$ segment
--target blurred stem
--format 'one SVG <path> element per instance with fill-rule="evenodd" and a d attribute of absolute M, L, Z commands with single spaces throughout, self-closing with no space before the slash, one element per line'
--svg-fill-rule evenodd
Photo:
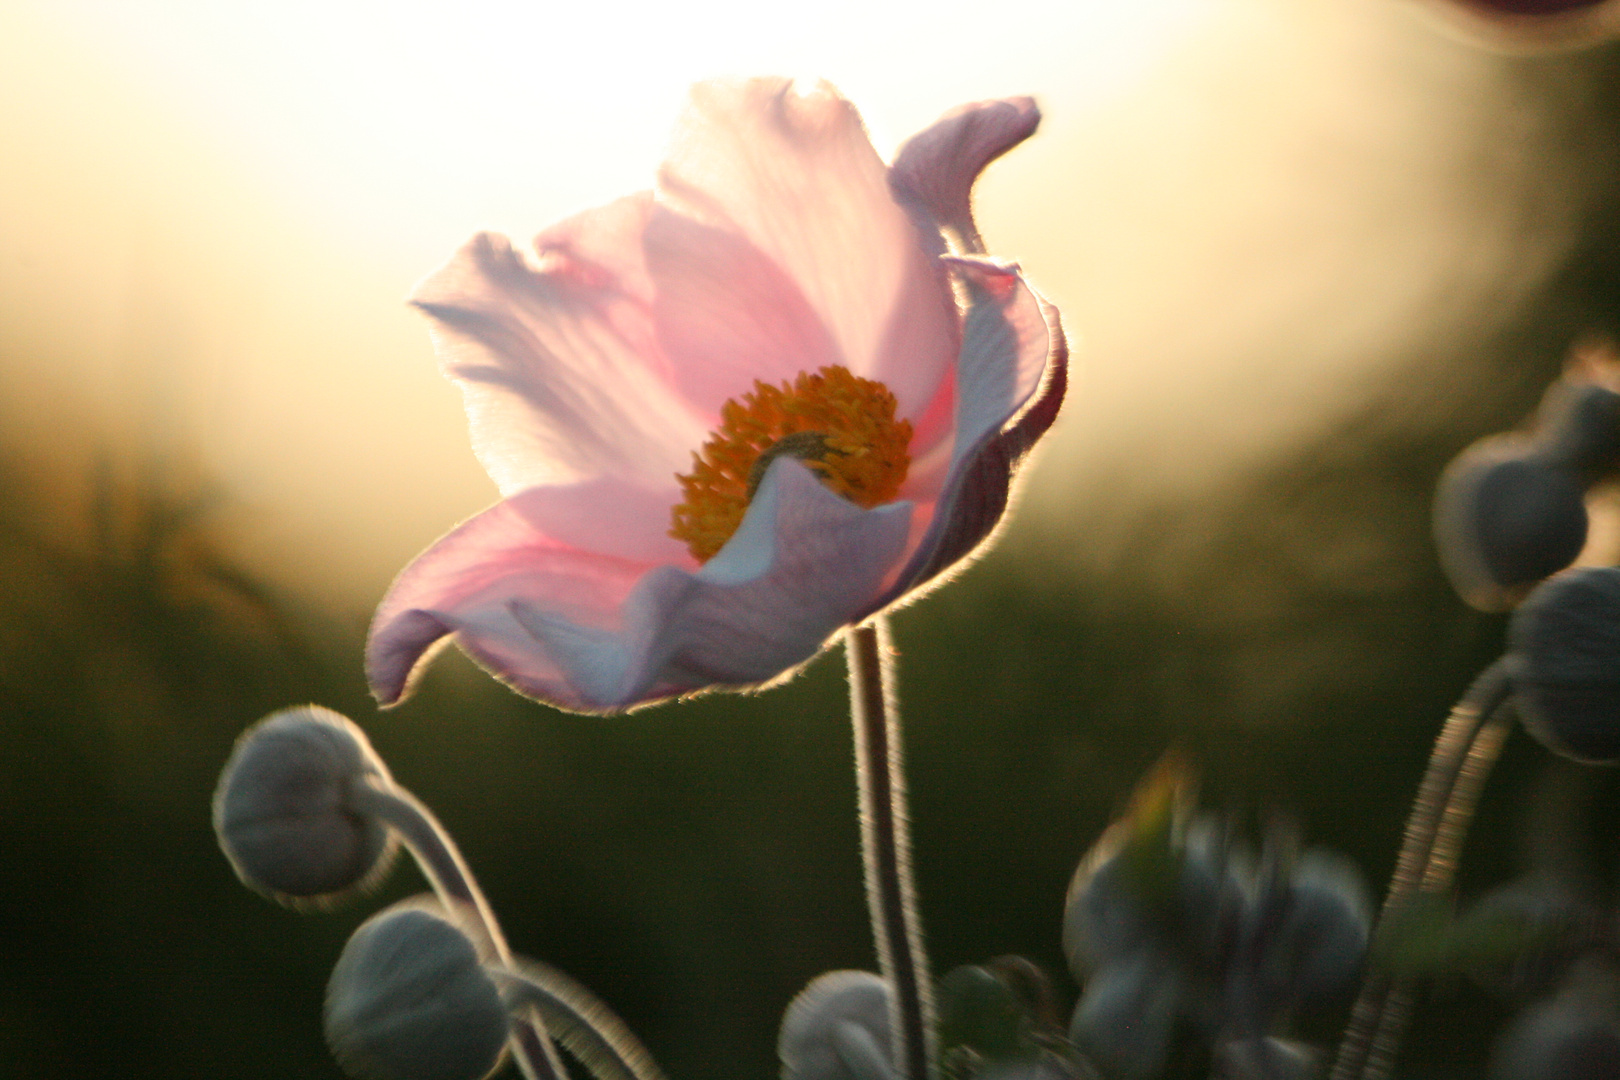
<path fill-rule="evenodd" d="M 1451 711 L 1437 738 L 1411 811 L 1380 919 L 1407 902 L 1419 889 L 1448 887 L 1473 808 L 1505 733 L 1500 710 L 1510 693 L 1504 659 L 1499 659 L 1479 675 Z M 1411 986 L 1370 970 L 1364 980 L 1329 1079 L 1350 1080 L 1384 1075 L 1393 1060 L 1410 1006 Z M 1482 719 L 1492 715 L 1491 731 L 1480 733 Z"/>
<path fill-rule="evenodd" d="M 883 976 L 891 989 L 890 1022 L 896 1071 L 905 1080 L 930 1080 L 934 1056 L 932 1002 L 910 858 L 909 826 L 899 716 L 895 692 L 893 654 L 886 621 L 879 617 L 848 630 L 845 640 L 848 662 L 865 880 L 875 943 Z"/>
<path fill-rule="evenodd" d="M 1430 893 L 1448 890 L 1454 879 L 1460 850 L 1484 785 L 1512 728 L 1513 714 L 1510 703 L 1503 702 L 1493 711 L 1489 720 L 1475 734 L 1444 811 L 1419 889 Z M 1366 1080 L 1384 1080 L 1390 1073 L 1414 1005 L 1411 980 L 1395 980 L 1390 989 L 1369 1046 L 1362 1076 Z"/>
<path fill-rule="evenodd" d="M 353 791 L 354 811 L 378 816 L 396 831 L 447 910 L 463 914 L 463 929 L 480 936 L 483 949 L 506 967 L 512 966 L 512 956 L 502 931 L 484 895 L 448 832 L 426 806 L 403 788 L 375 777 Z M 514 1057 L 527 1080 L 567 1080 L 567 1075 L 544 1026 L 532 1006 L 521 1017 L 514 1017 L 511 1040 Z"/>

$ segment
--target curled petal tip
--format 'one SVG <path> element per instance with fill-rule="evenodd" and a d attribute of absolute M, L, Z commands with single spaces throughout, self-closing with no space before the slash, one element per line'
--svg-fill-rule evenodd
<path fill-rule="evenodd" d="M 890 171 L 890 184 L 899 199 L 924 211 L 937 226 L 955 231 L 970 250 L 982 250 L 971 212 L 971 190 L 982 169 L 1036 132 L 1042 116 L 1034 98 L 1028 96 L 972 103 L 951 110 L 933 125 L 904 143 Z"/>

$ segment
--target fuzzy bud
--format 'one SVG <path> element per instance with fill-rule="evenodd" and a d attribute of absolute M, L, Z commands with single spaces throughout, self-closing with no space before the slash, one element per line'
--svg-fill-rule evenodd
<path fill-rule="evenodd" d="M 791 1002 L 783 1018 L 777 1050 L 782 1063 L 782 1080 L 894 1080 L 889 1019 L 889 987 L 879 975 L 862 971 L 834 971 L 818 976 Z"/>
<path fill-rule="evenodd" d="M 244 884 L 287 902 L 328 899 L 369 882 L 384 871 L 397 844 L 391 830 L 381 821 L 352 810 L 351 790 L 374 777 L 389 781 L 388 771 L 358 727 L 338 713 L 313 705 L 275 712 L 242 734 L 225 768 L 214 798 L 213 819 L 221 846 Z"/>
<path fill-rule="evenodd" d="M 1371 905 L 1359 874 L 1348 861 L 1314 850 L 1303 853 L 1292 873 L 1285 912 L 1270 936 L 1266 953 L 1267 977 L 1276 981 L 1271 990 L 1287 1001 L 1337 994 L 1348 988 L 1363 966 L 1371 933 Z"/>
<path fill-rule="evenodd" d="M 1578 761 L 1604 763 L 1620 760 L 1620 567 L 1582 567 L 1562 573 L 1539 586 L 1515 613 L 1509 631 L 1508 669 L 1517 708 L 1528 730 L 1550 750 Z"/>
<path fill-rule="evenodd" d="M 1571 564 L 1585 545 L 1588 527 L 1583 484 L 1572 471 L 1555 465 L 1536 453 L 1534 444 L 1517 437 L 1487 439 L 1465 450 L 1446 470 L 1438 484 L 1434 509 L 1434 531 L 1442 566 L 1459 594 L 1471 605 L 1487 612 L 1510 609 L 1533 584 Z"/>
<path fill-rule="evenodd" d="M 1131 958 L 1103 967 L 1090 977 L 1074 1012 L 1069 1033 L 1073 1044 L 1103 1067 L 1105 1072 L 1130 1078 L 1157 1075 L 1168 1057 L 1178 1017 L 1182 1014 L 1186 991 L 1185 982 L 1170 959 L 1154 950 L 1143 950 Z"/>
<path fill-rule="evenodd" d="M 351 1074 L 369 1080 L 481 1080 L 500 1064 L 511 1024 L 497 986 L 483 967 L 473 942 L 433 902 L 416 900 L 386 909 L 357 928 L 335 966 L 328 987 L 325 1021 L 326 1035 L 335 1055 Z"/>
<path fill-rule="evenodd" d="M 1620 462 L 1620 394 L 1596 383 L 1559 380 L 1550 388 L 1541 407 L 1537 440 L 1546 459 L 1591 479 L 1596 479 L 1613 471 Z"/>

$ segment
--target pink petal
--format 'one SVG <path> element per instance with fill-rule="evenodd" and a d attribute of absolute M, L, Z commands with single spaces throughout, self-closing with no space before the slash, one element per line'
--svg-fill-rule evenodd
<path fill-rule="evenodd" d="M 961 258 L 949 260 L 967 284 L 970 300 L 960 365 L 956 438 L 948 474 L 924 537 L 917 543 L 905 567 L 870 611 L 876 611 L 926 584 L 948 568 L 971 555 L 989 539 L 1005 515 L 1015 473 L 1030 450 L 1055 420 L 1066 391 L 1068 351 L 1058 313 L 1032 291 L 1013 268 L 986 260 Z"/>
<path fill-rule="evenodd" d="M 512 498 L 481 514 L 434 546 L 407 569 L 380 608 L 368 649 L 368 672 L 374 692 L 385 705 L 400 699 L 414 668 L 437 640 L 450 633 L 468 654 L 518 691 L 568 709 L 611 712 L 716 684 L 739 685 L 768 681 L 813 656 L 831 635 L 868 605 L 903 553 L 912 508 L 904 502 L 866 511 L 833 494 L 797 461 L 782 458 L 770 468 L 737 536 L 697 573 L 672 565 L 654 566 L 553 546 Z"/>
<path fill-rule="evenodd" d="M 695 87 L 672 151 L 660 173 L 659 196 L 677 211 L 746 239 L 786 273 L 827 328 L 851 372 L 885 382 L 896 395 L 902 417 L 921 416 L 937 393 L 939 382 L 956 351 L 956 319 L 953 300 L 923 250 L 915 226 L 890 193 L 885 167 L 873 149 L 854 107 L 826 86 L 798 95 L 785 79 L 760 79 L 742 83 L 709 83 Z"/>
<path fill-rule="evenodd" d="M 1041 120 L 1039 110 L 1033 98 L 1019 98 L 973 103 L 951 110 L 933 125 L 903 144 L 890 171 L 890 183 L 901 200 L 924 210 L 933 222 L 956 233 L 969 251 L 984 251 L 971 212 L 971 189 L 979 174 L 988 164 L 1033 134 Z"/>
<path fill-rule="evenodd" d="M 436 320 L 434 339 L 446 373 L 462 386 L 475 453 L 504 495 L 542 484 L 564 484 L 606 475 L 651 488 L 668 482 L 707 433 L 707 421 L 693 414 L 670 383 L 667 363 L 660 353 L 645 300 L 635 294 L 637 282 L 608 263 L 588 262 L 558 244 L 547 250 L 547 264 L 540 270 L 527 264 L 503 238 L 481 233 L 417 288 L 412 301 Z M 617 234 L 648 204 L 645 198 L 625 200 L 573 220 L 575 232 L 590 233 L 593 217 L 607 234 Z"/>
<path fill-rule="evenodd" d="M 645 261 L 654 290 L 653 313 L 659 344 L 671 363 L 673 382 L 696 410 L 716 421 L 723 402 L 752 389 L 755 379 L 770 383 L 789 382 L 799 373 L 843 362 L 839 347 L 795 283 L 773 262 L 743 237 L 660 208 L 650 219 L 643 237 Z"/>
<path fill-rule="evenodd" d="M 694 565 L 682 545 L 666 536 L 670 496 L 607 479 L 568 487 L 529 489 L 480 513 L 435 543 L 400 574 L 377 609 L 367 650 L 368 677 L 375 693 L 386 705 L 401 698 L 412 672 L 433 644 L 447 634 L 479 625 L 486 667 L 522 666 L 516 655 L 531 647 L 517 624 L 503 625 L 505 605 L 513 595 L 541 596 L 577 622 L 607 626 L 616 622 L 618 608 L 648 567 L 659 563 Z"/>

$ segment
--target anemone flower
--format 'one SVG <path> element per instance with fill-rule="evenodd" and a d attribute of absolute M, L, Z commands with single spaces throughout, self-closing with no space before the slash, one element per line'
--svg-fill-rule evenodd
<path fill-rule="evenodd" d="M 504 498 L 438 540 L 400 574 L 377 609 L 367 649 L 368 680 L 382 704 L 400 701 L 428 653 L 447 637 L 515 691 L 570 710 L 612 712 L 714 686 L 759 686 L 795 669 L 843 629 L 913 596 L 984 546 L 1005 514 L 1015 469 L 1055 418 L 1066 386 L 1066 348 L 1056 312 L 1033 292 L 1014 265 L 984 257 L 968 205 L 972 182 L 988 163 L 1033 133 L 1040 115 L 1029 98 L 964 105 L 909 141 L 886 169 L 852 105 L 825 84 L 803 94 L 783 79 L 697 85 L 654 189 L 581 213 L 539 234 L 530 259 L 497 235 L 478 234 L 417 289 L 411 301 L 429 316 L 443 369 L 463 390 L 474 450 Z"/>

